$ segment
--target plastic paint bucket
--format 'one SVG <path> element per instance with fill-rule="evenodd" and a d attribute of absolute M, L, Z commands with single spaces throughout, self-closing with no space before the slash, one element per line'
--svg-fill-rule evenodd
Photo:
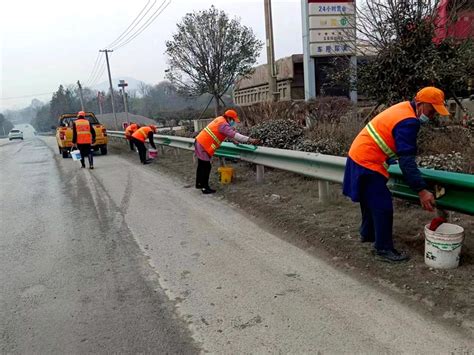
<path fill-rule="evenodd" d="M 234 169 L 231 167 L 220 167 L 216 170 L 218 170 L 219 179 L 221 184 L 228 184 L 232 182 L 233 177 L 234 173 Z"/>
<path fill-rule="evenodd" d="M 440 269 L 448 269 L 457 268 L 459 264 L 461 248 L 464 237 L 464 229 L 460 226 L 448 223 L 443 223 L 434 231 L 430 230 L 427 224 L 424 229 L 425 235 L 425 262 L 428 266 Z"/>
<path fill-rule="evenodd" d="M 148 155 L 149 159 L 155 159 L 157 156 L 157 150 L 153 149 L 149 149 L 148 151 Z"/>
<path fill-rule="evenodd" d="M 74 161 L 78 161 L 81 160 L 81 155 L 79 150 L 72 150 L 70 153 L 71 156 Z"/>

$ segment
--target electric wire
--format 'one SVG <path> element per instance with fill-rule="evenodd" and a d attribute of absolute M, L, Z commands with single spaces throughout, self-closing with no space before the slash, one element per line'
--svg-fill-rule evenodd
<path fill-rule="evenodd" d="M 122 47 L 129 43 L 139 35 L 150 26 L 167 7 L 171 4 L 171 0 L 170 0 L 166 3 L 167 0 L 164 0 L 160 6 L 158 8 L 148 19 L 135 33 L 130 36 L 120 44 L 117 45 L 112 48 L 112 50 L 117 50 Z M 164 7 L 162 6 L 165 5 Z"/>
<path fill-rule="evenodd" d="M 124 36 L 128 35 L 143 19 L 156 3 L 157 0 L 154 0 L 153 4 L 151 6 L 140 19 L 139 19 L 137 23 L 136 21 L 143 12 L 148 6 L 151 1 L 152 0 L 148 0 L 146 4 L 135 18 L 130 24 L 114 41 L 109 44 L 106 48 L 110 48 L 116 45 L 122 40 Z"/>
<path fill-rule="evenodd" d="M 99 68 L 98 67 L 100 56 L 100 52 L 98 52 L 94 63 L 93 68 L 90 74 L 89 75 L 88 79 L 84 82 L 84 86 L 88 86 L 91 81 L 92 77 L 95 75 L 95 71 Z"/>

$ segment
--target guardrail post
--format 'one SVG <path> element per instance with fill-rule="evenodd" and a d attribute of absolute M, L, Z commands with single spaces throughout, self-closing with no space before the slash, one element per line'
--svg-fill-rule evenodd
<path fill-rule="evenodd" d="M 219 163 L 221 167 L 224 166 L 225 166 L 225 159 L 221 157 L 219 157 Z"/>
<path fill-rule="evenodd" d="M 262 165 L 256 165 L 256 176 L 257 184 L 260 184 L 264 182 L 264 166 Z"/>
<path fill-rule="evenodd" d="M 179 148 L 175 148 L 174 150 L 176 158 L 177 157 L 179 156 Z"/>
<path fill-rule="evenodd" d="M 165 151 L 164 146 L 162 145 L 158 146 L 160 147 L 160 151 L 161 155 L 164 155 Z"/>
<path fill-rule="evenodd" d="M 324 203 L 328 202 L 329 200 L 329 182 L 327 181 L 318 180 L 318 186 L 319 198 L 319 202 Z"/>

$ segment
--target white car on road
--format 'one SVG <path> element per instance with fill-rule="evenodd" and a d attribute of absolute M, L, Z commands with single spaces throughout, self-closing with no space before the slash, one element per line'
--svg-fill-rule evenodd
<path fill-rule="evenodd" d="M 9 132 L 8 137 L 10 141 L 14 139 L 19 139 L 23 140 L 23 132 L 18 129 L 13 129 Z"/>

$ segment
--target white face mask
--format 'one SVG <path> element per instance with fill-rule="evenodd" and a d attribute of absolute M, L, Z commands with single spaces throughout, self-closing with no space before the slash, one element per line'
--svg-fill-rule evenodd
<path fill-rule="evenodd" d="M 422 113 L 418 119 L 419 119 L 421 124 L 425 124 L 429 123 L 430 120 L 428 116 L 423 113 Z"/>

